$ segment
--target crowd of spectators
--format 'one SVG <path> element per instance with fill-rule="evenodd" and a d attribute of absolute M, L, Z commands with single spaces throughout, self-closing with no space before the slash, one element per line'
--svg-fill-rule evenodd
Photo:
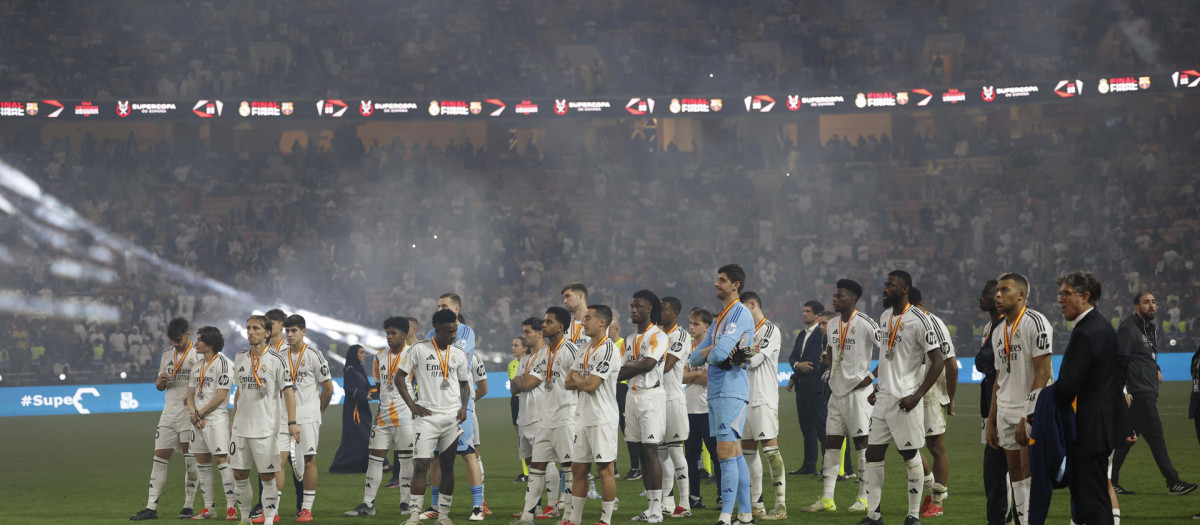
<path fill-rule="evenodd" d="M 1067 75 L 1098 76 L 1194 65 L 1196 13 L 1185 1 L 1145 0 L 1116 3 L 1074 2 L 957 3 L 941 0 L 819 2 L 815 0 L 746 2 L 530 1 L 494 0 L 389 2 L 369 0 L 350 5 L 320 0 L 292 2 L 162 2 L 147 10 L 136 3 L 13 2 L 0 5 L 0 16 L 13 21 L 0 36 L 0 92 L 12 97 L 105 98 L 161 98 L 250 97 L 283 94 L 294 97 L 560 96 L 564 94 L 683 94 L 699 92 L 822 91 L 869 85 L 895 89 L 955 83 L 1046 82 Z"/>

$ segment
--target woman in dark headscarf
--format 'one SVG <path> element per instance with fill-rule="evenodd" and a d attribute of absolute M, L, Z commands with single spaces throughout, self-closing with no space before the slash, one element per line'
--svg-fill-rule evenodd
<path fill-rule="evenodd" d="M 368 445 L 372 423 L 372 416 L 368 401 L 377 398 L 379 392 L 371 388 L 364 366 L 367 351 L 360 345 L 352 345 L 346 355 L 344 371 L 344 385 L 345 397 L 342 416 L 342 431 L 341 442 L 330 468 L 330 473 L 365 473 L 367 467 Z"/>

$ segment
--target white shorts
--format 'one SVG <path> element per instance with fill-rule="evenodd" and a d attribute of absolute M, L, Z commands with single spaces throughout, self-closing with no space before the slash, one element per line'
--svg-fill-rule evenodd
<path fill-rule="evenodd" d="M 617 457 L 617 426 L 594 426 L 578 429 L 573 445 L 571 455 L 576 458 L 576 462 L 593 463 L 609 463 L 615 461 Z"/>
<path fill-rule="evenodd" d="M 291 435 L 286 432 L 281 432 L 277 434 L 277 441 L 276 446 L 281 455 L 284 454 L 289 454 L 291 449 Z"/>
<path fill-rule="evenodd" d="M 480 435 L 481 435 L 480 427 L 478 423 L 478 419 L 475 410 L 470 411 L 470 416 L 473 422 L 472 429 L 473 429 L 472 436 L 472 441 L 473 445 L 477 448 L 481 443 Z"/>
<path fill-rule="evenodd" d="M 540 428 L 533 446 L 532 458 L 534 462 L 555 462 L 561 464 L 572 462 L 573 442 L 575 438 L 575 430 L 573 422 L 556 428 Z"/>
<path fill-rule="evenodd" d="M 457 442 L 463 431 L 457 420 L 457 411 L 442 413 L 435 412 L 431 415 L 422 417 L 414 417 L 414 458 L 433 458 L 436 451 L 457 450 Z"/>
<path fill-rule="evenodd" d="M 297 454 L 303 456 L 314 455 L 318 454 L 320 433 L 320 423 L 315 421 L 314 422 L 300 423 L 299 428 L 301 438 L 296 448 Z"/>
<path fill-rule="evenodd" d="M 929 437 L 946 434 L 946 423 L 944 407 L 938 402 L 928 396 L 922 401 L 924 414 L 925 436 Z"/>
<path fill-rule="evenodd" d="M 393 450 L 402 451 L 411 451 L 414 447 L 414 425 L 391 426 L 385 427 L 372 426 L 368 450 L 378 450 L 389 451 Z"/>
<path fill-rule="evenodd" d="M 690 434 L 690 425 L 686 408 L 685 400 L 681 398 L 677 400 L 668 401 L 665 417 L 666 423 L 665 427 L 666 443 L 679 443 L 687 440 Z"/>
<path fill-rule="evenodd" d="M 626 399 L 626 413 L 625 440 L 631 442 L 658 444 L 663 442 L 666 431 L 665 394 L 661 387 L 645 391 L 636 391 L 630 390 Z"/>
<path fill-rule="evenodd" d="M 280 472 L 284 469 L 277 446 L 277 437 L 249 438 L 238 436 L 233 436 L 229 448 L 229 463 L 233 469 L 249 471 L 254 466 L 259 473 Z"/>
<path fill-rule="evenodd" d="M 832 395 L 827 404 L 826 434 L 854 438 L 867 436 L 870 428 L 870 420 L 872 408 L 867 399 L 869 395 L 868 389 L 864 388 L 852 391 L 844 396 Z"/>
<path fill-rule="evenodd" d="M 189 447 L 189 453 L 202 454 L 227 455 L 230 442 L 230 423 L 227 417 L 214 421 L 207 421 L 204 428 L 192 430 L 193 439 Z"/>
<path fill-rule="evenodd" d="M 903 411 L 899 406 L 899 398 L 884 394 L 877 394 L 872 413 L 868 438 L 868 443 L 872 445 L 879 444 L 895 443 L 899 450 L 914 450 L 920 448 L 924 445 L 924 411 L 919 405 L 910 411 Z"/>
<path fill-rule="evenodd" d="M 536 424 L 519 425 L 518 438 L 518 446 L 520 458 L 525 459 L 529 459 L 533 457 L 534 444 L 538 436 L 539 428 Z"/>
<path fill-rule="evenodd" d="M 743 430 L 742 434 L 745 439 L 759 441 L 764 441 L 777 438 L 779 426 L 778 421 L 778 409 L 764 404 L 749 407 L 748 415 Z"/>
<path fill-rule="evenodd" d="M 1016 442 L 1015 433 L 1017 426 L 1024 417 L 1024 409 L 1006 409 L 997 407 L 997 419 L 996 423 L 1000 448 L 1007 450 L 1020 450 L 1021 446 Z"/>
<path fill-rule="evenodd" d="M 166 449 L 182 451 L 181 445 L 188 444 L 194 440 L 192 434 L 193 428 L 190 421 L 169 426 L 163 425 L 156 427 L 155 440 L 155 450 L 164 450 Z"/>

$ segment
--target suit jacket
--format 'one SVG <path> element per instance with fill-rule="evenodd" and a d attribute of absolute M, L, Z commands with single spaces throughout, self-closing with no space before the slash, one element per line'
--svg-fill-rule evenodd
<path fill-rule="evenodd" d="M 793 378 L 796 391 L 818 395 L 822 394 L 823 384 L 822 377 L 825 367 L 820 361 L 821 353 L 825 346 L 825 336 L 819 327 L 815 327 L 807 342 L 804 342 L 805 330 L 799 333 L 794 343 L 793 349 L 789 357 L 789 363 L 793 368 Z M 808 361 L 814 365 L 811 372 L 805 373 L 795 369 L 796 363 Z"/>
<path fill-rule="evenodd" d="M 1191 363 L 1192 391 L 1189 404 L 1189 418 L 1194 419 L 1200 416 L 1200 347 L 1198 347 L 1196 352 L 1193 356 Z"/>
<path fill-rule="evenodd" d="M 1128 422 L 1127 410 L 1120 383 L 1116 332 L 1100 313 L 1093 309 L 1076 322 L 1065 351 L 1056 384 L 1058 410 L 1070 410 L 1072 401 L 1076 402 L 1076 423 L 1078 434 L 1072 446 L 1081 454 L 1109 453 L 1123 443 L 1132 432 Z"/>

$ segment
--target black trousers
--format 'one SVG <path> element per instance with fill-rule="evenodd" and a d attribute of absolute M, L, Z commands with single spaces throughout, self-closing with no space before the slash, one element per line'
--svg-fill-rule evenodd
<path fill-rule="evenodd" d="M 1068 471 L 1072 510 L 1075 521 L 1083 525 L 1110 525 L 1114 524 L 1111 503 L 1108 493 L 1108 483 L 1107 470 L 1109 452 L 1091 453 L 1080 453 L 1068 446 Z"/>
<path fill-rule="evenodd" d="M 983 481 L 986 500 L 986 515 L 988 525 L 1006 525 L 1010 508 L 1009 501 L 1009 485 L 1007 480 L 1008 468 L 1006 455 L 1003 449 L 998 450 L 984 444 L 983 465 Z"/>
<path fill-rule="evenodd" d="M 710 434 L 707 414 L 688 414 L 689 428 L 689 436 L 684 445 L 685 449 L 685 456 L 688 463 L 688 470 L 690 489 L 690 496 L 700 498 L 700 489 L 701 479 L 699 474 L 702 454 L 702 446 L 707 447 L 712 457 L 713 477 L 720 480 L 720 464 L 716 457 L 716 440 Z"/>
<path fill-rule="evenodd" d="M 1157 408 L 1157 398 L 1150 395 L 1139 396 L 1135 394 L 1128 412 L 1133 427 L 1138 433 L 1141 441 L 1145 441 L 1149 447 L 1160 472 L 1169 485 L 1179 481 L 1179 476 L 1170 459 L 1167 451 L 1162 424 Z M 1127 443 L 1116 449 L 1113 460 L 1112 481 L 1114 485 L 1119 484 L 1120 469 L 1134 444 Z"/>
<path fill-rule="evenodd" d="M 826 423 L 827 407 L 825 400 L 819 391 L 814 392 L 798 389 L 796 391 L 796 401 L 798 421 L 802 431 L 804 455 L 800 470 L 807 471 L 815 471 L 818 463 L 822 456 L 826 432 L 825 427 Z"/>

